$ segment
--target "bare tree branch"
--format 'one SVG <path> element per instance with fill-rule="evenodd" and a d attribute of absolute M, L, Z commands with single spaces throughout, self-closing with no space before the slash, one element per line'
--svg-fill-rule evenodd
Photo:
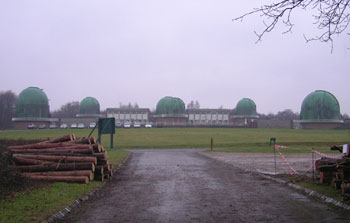
<path fill-rule="evenodd" d="M 251 11 L 233 19 L 234 22 L 238 20 L 243 21 L 244 18 L 253 14 L 258 14 L 269 21 L 267 22 L 263 20 L 265 27 L 261 32 L 254 31 L 255 35 L 258 37 L 257 42 L 261 40 L 264 35 L 274 30 L 277 24 L 281 22 L 288 28 L 283 33 L 287 33 L 292 31 L 294 25 L 292 21 L 293 12 L 298 9 L 305 10 L 311 10 L 316 9 L 317 13 L 313 15 L 317 28 L 321 30 L 321 35 L 310 38 L 308 38 L 304 35 L 306 42 L 316 40 L 323 42 L 329 42 L 333 45 L 333 37 L 337 36 L 346 31 L 349 26 L 350 20 L 350 0 L 280 0 L 279 2 L 263 5 L 259 8 L 256 8 Z M 350 35 L 349 31 L 347 34 Z"/>

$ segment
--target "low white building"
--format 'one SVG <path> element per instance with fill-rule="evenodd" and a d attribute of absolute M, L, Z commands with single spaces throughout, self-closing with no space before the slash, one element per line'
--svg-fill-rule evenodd
<path fill-rule="evenodd" d="M 109 118 L 113 117 L 115 118 L 115 122 L 118 123 L 122 124 L 128 122 L 128 123 L 132 123 L 137 122 L 144 125 L 148 122 L 149 122 L 149 118 L 150 110 L 147 108 L 108 108 L 106 109 L 107 117 Z"/>
<path fill-rule="evenodd" d="M 188 119 L 188 123 L 191 125 L 229 125 L 229 119 L 231 110 L 229 109 L 187 109 Z"/>

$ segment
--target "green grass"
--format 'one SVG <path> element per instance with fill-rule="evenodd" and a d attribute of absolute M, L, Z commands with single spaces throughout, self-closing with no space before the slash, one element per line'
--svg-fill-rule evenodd
<path fill-rule="evenodd" d="M 210 139 L 214 138 L 214 147 L 216 151 L 235 152 L 273 152 L 269 147 L 269 140 L 272 136 L 277 138 L 277 144 L 286 145 L 291 148 L 286 151 L 291 153 L 310 152 L 311 148 L 322 149 L 327 152 L 330 145 L 348 143 L 350 138 L 349 134 L 347 130 L 305 130 L 283 129 L 247 129 L 225 128 L 159 128 L 147 129 L 142 128 L 138 129 L 116 129 L 116 133 L 114 136 L 114 147 L 120 149 L 165 148 L 210 148 Z M 0 132 L 0 138 L 4 138 L 15 139 L 19 138 L 30 139 L 45 139 L 48 137 L 52 138 L 64 135 L 70 133 L 75 133 L 78 137 L 87 136 L 91 130 L 68 129 L 64 130 L 56 129 L 58 130 L 12 130 Z M 110 136 L 105 134 L 102 138 L 102 144 L 109 149 Z M 97 136 L 95 132 L 93 136 Z"/>
<path fill-rule="evenodd" d="M 290 147 L 283 153 L 306 153 L 310 152 L 311 148 L 316 148 L 324 152 L 328 152 L 329 145 L 348 143 L 350 138 L 348 131 L 344 130 L 303 130 L 281 129 L 257 129 L 203 128 L 162 128 L 144 129 L 116 129 L 116 133 L 114 136 L 114 149 L 108 149 L 110 140 L 109 135 L 104 135 L 102 139 L 102 143 L 108 150 L 109 159 L 115 166 L 127 156 L 128 152 L 123 149 L 164 148 L 210 148 L 210 139 L 214 138 L 214 151 L 235 152 L 255 152 L 270 153 L 274 151 L 269 146 L 269 140 L 272 136 L 277 138 L 277 144 L 286 145 Z M 76 199 L 93 190 L 99 186 L 100 182 L 92 182 L 87 185 L 78 184 L 56 183 L 51 184 L 47 187 L 27 192 L 5 201 L 0 201 L 0 222 L 36 222 L 41 221 L 71 203 Z M 88 136 L 91 130 L 69 129 L 63 130 L 58 129 L 54 130 L 12 130 L 0 131 L 0 138 L 15 139 L 45 139 L 58 137 L 70 133 L 74 133 L 78 137 Z M 332 198 L 338 196 L 339 192 L 323 185 L 315 185 L 309 182 L 298 182 L 298 184 L 309 184 L 307 185 L 302 185 L 324 194 L 332 194 Z"/>
<path fill-rule="evenodd" d="M 343 201 L 343 197 L 340 192 L 340 191 L 328 185 L 316 183 L 310 182 L 298 182 L 296 184 L 304 187 L 317 192 L 321 194 L 332 198 L 338 201 Z"/>
<path fill-rule="evenodd" d="M 43 188 L 37 189 L 20 194 L 13 198 L 9 200 L 4 200 L 0 201 L 0 222 L 40 222 L 47 218 L 51 215 L 57 211 L 62 209 L 66 206 L 74 202 L 78 198 L 95 189 L 100 185 L 100 182 L 93 181 L 86 185 L 79 184 L 57 183 L 50 184 Z"/>
<path fill-rule="evenodd" d="M 326 184 L 320 184 L 318 180 L 312 181 L 312 178 L 304 176 L 280 175 L 275 177 L 283 179 L 292 183 L 317 192 L 328 197 L 330 197 L 338 201 L 344 202 L 343 200 L 343 196 L 341 195 L 340 190 L 338 190 L 331 186 Z M 344 203 L 348 203 L 350 202 L 346 202 Z"/>

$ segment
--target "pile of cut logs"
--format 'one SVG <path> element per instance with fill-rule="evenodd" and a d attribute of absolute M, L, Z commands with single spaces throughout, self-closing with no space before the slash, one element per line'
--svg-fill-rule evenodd
<path fill-rule="evenodd" d="M 346 154 L 340 159 L 336 159 L 323 157 L 320 159 L 315 161 L 315 168 L 319 171 L 320 175 L 320 183 L 329 185 L 337 189 L 341 190 L 341 194 L 344 196 L 344 200 L 350 200 L 350 158 L 348 154 Z M 334 151 L 334 146 L 330 148 Z"/>
<path fill-rule="evenodd" d="M 23 175 L 31 179 L 50 181 L 68 182 L 77 183 L 87 183 L 92 180 L 97 180 L 102 181 L 105 179 L 109 179 L 112 175 L 112 165 L 108 162 L 107 155 L 107 151 L 98 143 L 94 137 L 77 139 L 74 134 L 70 134 L 58 138 L 33 144 L 7 147 L 13 158 L 14 168 L 20 170 Z"/>

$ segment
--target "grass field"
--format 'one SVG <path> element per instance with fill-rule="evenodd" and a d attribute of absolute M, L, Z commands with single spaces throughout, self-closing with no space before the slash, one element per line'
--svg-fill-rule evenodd
<path fill-rule="evenodd" d="M 114 138 L 114 149 L 109 149 L 108 149 L 109 159 L 115 166 L 129 154 L 125 149 L 162 148 L 210 148 L 210 139 L 214 138 L 214 151 L 237 152 L 253 152 L 272 153 L 273 151 L 269 146 L 269 139 L 276 136 L 278 144 L 285 145 L 289 147 L 284 153 L 309 153 L 312 147 L 324 152 L 329 152 L 329 145 L 349 143 L 350 136 L 347 130 L 303 130 L 281 129 L 248 129 L 192 128 L 162 128 L 144 129 L 117 129 Z M 26 192 L 10 199 L 0 201 L 0 222 L 40 222 L 62 208 L 70 204 L 76 199 L 93 190 L 99 186 L 100 182 L 93 182 L 88 185 L 60 183 L 51 184 L 44 188 Z M 78 137 L 88 136 L 91 130 L 85 129 L 69 129 L 65 130 L 57 129 L 55 130 L 16 130 L 0 131 L 0 138 L 15 139 L 45 139 L 58 137 L 70 133 L 74 133 Z M 102 143 L 106 148 L 109 148 L 109 134 L 102 137 Z"/>
<path fill-rule="evenodd" d="M 327 152 L 329 145 L 349 143 L 350 137 L 348 130 L 305 130 L 283 129 L 244 129 L 222 128 L 159 128 L 147 129 L 141 128 L 139 129 L 116 129 L 116 133 L 114 136 L 114 148 L 121 149 L 163 148 L 210 148 L 210 139 L 214 138 L 214 147 L 215 151 L 239 152 L 272 152 L 269 148 L 269 140 L 272 136 L 277 138 L 277 144 L 285 145 L 291 147 L 287 152 L 298 152 L 311 151 L 304 149 L 313 147 Z M 17 138 L 32 139 L 44 139 L 57 137 L 69 133 L 74 133 L 79 137 L 87 136 L 91 131 L 87 129 L 80 130 L 78 129 L 70 129 L 64 130 L 58 129 L 56 130 L 12 130 L 0 132 L 0 138 L 19 139 Z M 108 149 L 110 140 L 109 135 L 104 135 L 102 139 L 102 144 Z"/>

